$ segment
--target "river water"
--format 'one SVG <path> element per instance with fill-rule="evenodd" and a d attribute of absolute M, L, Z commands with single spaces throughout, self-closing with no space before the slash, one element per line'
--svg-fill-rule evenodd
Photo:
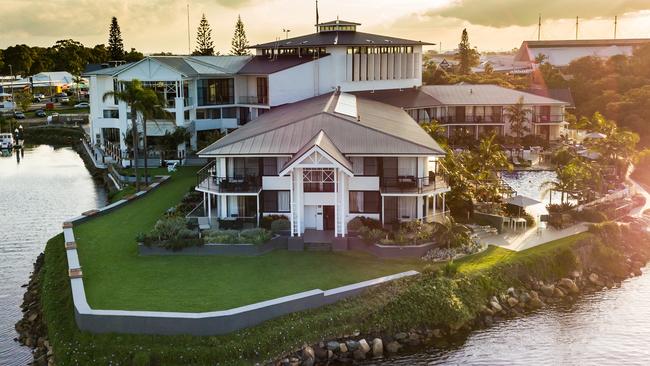
<path fill-rule="evenodd" d="M 20 306 L 24 292 L 22 285 L 27 283 L 37 255 L 43 251 L 47 240 L 61 231 L 62 222 L 87 210 L 105 205 L 107 198 L 104 189 L 94 181 L 76 152 L 69 148 L 56 149 L 43 145 L 25 149 L 23 156 L 18 163 L 15 153 L 8 157 L 0 157 L 0 366 L 25 365 L 31 361 L 31 351 L 13 340 L 17 335 L 13 326 L 22 317 Z"/>
<path fill-rule="evenodd" d="M 650 274 L 626 280 L 621 287 L 584 296 L 576 304 L 548 308 L 526 317 L 497 323 L 491 328 L 472 332 L 465 338 L 445 347 L 433 347 L 416 354 L 370 363 L 385 365 L 434 365 L 438 364 L 507 365 L 650 365 Z M 14 323 L 21 318 L 20 306 L 24 290 L 21 285 L 27 283 L 34 259 L 43 250 L 46 240 L 61 231 L 61 222 L 89 209 L 103 206 L 106 202 L 106 193 L 90 176 L 77 154 L 69 148 L 55 149 L 45 146 L 27 149 L 19 164 L 15 156 L 0 158 L 0 366 L 25 365 L 31 361 L 31 351 L 15 342 Z"/>

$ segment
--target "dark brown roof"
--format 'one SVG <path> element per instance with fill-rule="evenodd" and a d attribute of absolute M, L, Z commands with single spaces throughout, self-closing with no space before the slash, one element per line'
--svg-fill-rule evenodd
<path fill-rule="evenodd" d="M 553 89 L 545 88 L 530 88 L 523 91 L 530 93 L 549 98 L 563 101 L 569 104 L 566 108 L 575 108 L 575 105 L 570 88 L 557 88 Z"/>
<path fill-rule="evenodd" d="M 598 39 L 576 40 L 553 40 L 531 41 L 524 41 L 522 45 L 525 45 L 530 48 L 557 47 L 582 47 L 605 46 L 642 45 L 640 44 L 650 43 L 650 39 L 644 38 L 639 39 Z"/>
<path fill-rule="evenodd" d="M 305 56 L 302 57 L 286 55 L 288 56 L 279 56 L 275 58 L 270 58 L 267 56 L 255 56 L 243 67 L 239 70 L 238 74 L 249 75 L 266 75 L 270 74 L 303 64 L 314 60 L 313 58 Z M 320 57 L 326 57 L 328 55 Z"/>
<path fill-rule="evenodd" d="M 251 46 L 250 48 L 287 48 L 306 47 L 329 46 L 396 46 L 435 45 L 432 43 L 423 42 L 360 32 L 342 31 L 327 32 L 317 33 L 271 42 Z"/>
<path fill-rule="evenodd" d="M 442 103 L 430 95 L 424 92 L 419 88 L 409 88 L 405 89 L 393 89 L 385 90 L 367 91 L 353 92 L 352 94 L 366 99 L 370 99 L 379 102 L 388 104 L 405 109 L 410 109 L 431 107 L 443 105 Z"/>

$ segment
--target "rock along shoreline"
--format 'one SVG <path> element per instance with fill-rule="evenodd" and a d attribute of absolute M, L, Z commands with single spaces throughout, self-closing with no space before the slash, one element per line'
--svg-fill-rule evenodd
<path fill-rule="evenodd" d="M 615 274 L 587 265 L 573 270 L 554 281 L 545 281 L 528 276 L 527 280 L 502 292 L 493 294 L 481 306 L 474 320 L 461 324 L 446 324 L 407 329 L 398 332 L 363 334 L 357 331 L 352 334 L 345 334 L 313 344 L 306 344 L 269 364 L 279 366 L 300 366 L 353 364 L 400 355 L 409 355 L 431 346 L 450 344 L 452 338 L 468 334 L 472 330 L 489 328 L 497 322 L 524 316 L 552 305 L 563 303 L 568 304 L 575 303 L 582 295 L 618 287 L 624 279 L 642 275 L 642 269 L 648 262 L 650 255 L 647 247 L 635 248 L 634 243 L 622 242 L 619 249 L 623 255 L 618 264 L 624 268 L 625 274 Z M 575 249 L 581 262 L 588 263 L 591 249 L 584 245 Z"/>

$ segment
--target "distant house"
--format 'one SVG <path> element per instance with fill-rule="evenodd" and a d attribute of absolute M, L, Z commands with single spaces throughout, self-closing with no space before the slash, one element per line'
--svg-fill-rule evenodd
<path fill-rule="evenodd" d="M 524 41 L 515 57 L 515 61 L 526 62 L 533 66 L 537 57 L 542 54 L 547 57 L 546 61 L 552 65 L 558 67 L 566 67 L 573 61 L 580 58 L 588 56 L 594 56 L 604 58 L 608 58 L 615 55 L 622 55 L 631 56 L 635 48 L 645 44 L 650 43 L 650 39 L 596 39 L 594 40 L 555 40 L 533 41 Z"/>
<path fill-rule="evenodd" d="M 197 189 L 207 197 L 209 215 L 223 221 L 259 221 L 261 215 L 285 215 L 291 219 L 291 235 L 301 235 L 308 229 L 331 231 L 337 236 L 346 236 L 348 222 L 358 215 L 373 218 L 386 224 L 400 221 L 419 220 L 437 221 L 445 210 L 445 193 L 449 191 L 438 162 L 445 154 L 444 150 L 400 108 L 341 92 L 335 92 L 276 108 L 224 137 L 198 153 L 202 157 L 210 159 L 211 163 L 199 172 Z"/>

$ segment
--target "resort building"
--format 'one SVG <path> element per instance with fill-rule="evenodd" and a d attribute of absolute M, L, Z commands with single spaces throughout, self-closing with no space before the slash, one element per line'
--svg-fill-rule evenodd
<path fill-rule="evenodd" d="M 285 215 L 291 220 L 291 235 L 301 235 L 308 229 L 333 231 L 335 236 L 346 236 L 348 221 L 357 216 L 375 218 L 385 224 L 413 220 L 437 220 L 445 211 L 445 193 L 449 191 L 439 160 L 446 153 L 403 109 L 338 91 L 276 108 L 224 137 L 198 153 L 200 157 L 208 158 L 211 162 L 198 173 L 197 190 L 203 192 L 206 212 L 211 222 L 215 217 L 221 223 L 239 220 L 258 224 L 262 215 Z"/>
<path fill-rule="evenodd" d="M 558 140 L 566 133 L 565 108 L 571 106 L 569 102 L 527 92 L 491 85 L 457 84 L 459 85 L 427 85 L 406 90 L 390 90 L 356 93 L 356 95 L 397 106 L 403 109 L 416 121 L 420 123 L 436 120 L 444 126 L 448 137 L 461 133 L 473 135 L 477 139 L 482 135 L 494 132 L 499 135 L 514 135 L 507 111 L 507 107 L 517 104 L 521 99 L 527 112 L 525 126 L 528 134 L 542 136 L 548 141 Z"/>
<path fill-rule="evenodd" d="M 650 43 L 650 39 L 593 39 L 591 40 L 555 40 L 523 41 L 518 52 L 515 57 L 515 62 L 523 62 L 528 63 L 531 67 L 535 67 L 537 57 L 541 55 L 547 56 L 545 61 L 556 67 L 566 67 L 573 61 L 583 57 L 592 56 L 603 58 L 608 58 L 617 55 L 622 55 L 631 56 L 635 48 Z"/>
<path fill-rule="evenodd" d="M 178 148 L 197 151 L 203 135 L 213 131 L 230 131 L 243 125 L 275 107 L 330 93 L 338 89 L 345 92 L 419 87 L 421 83 L 422 47 L 429 43 L 359 32 L 357 23 L 336 20 L 317 25 L 317 33 L 251 46 L 256 55 L 248 56 L 151 56 L 134 63 L 96 70 L 85 73 L 90 85 L 90 103 L 91 137 L 93 143 L 102 145 L 119 143 L 120 151 L 126 151 L 126 145 L 123 137 L 130 125 L 130 115 L 126 104 L 112 99 L 102 100 L 105 92 L 121 90 L 123 83 L 136 79 L 160 93 L 165 101 L 165 107 L 174 118 L 148 122 L 147 128 L 149 136 L 159 136 L 172 131 L 178 126 L 187 128 L 192 137 L 189 145 Z"/>

